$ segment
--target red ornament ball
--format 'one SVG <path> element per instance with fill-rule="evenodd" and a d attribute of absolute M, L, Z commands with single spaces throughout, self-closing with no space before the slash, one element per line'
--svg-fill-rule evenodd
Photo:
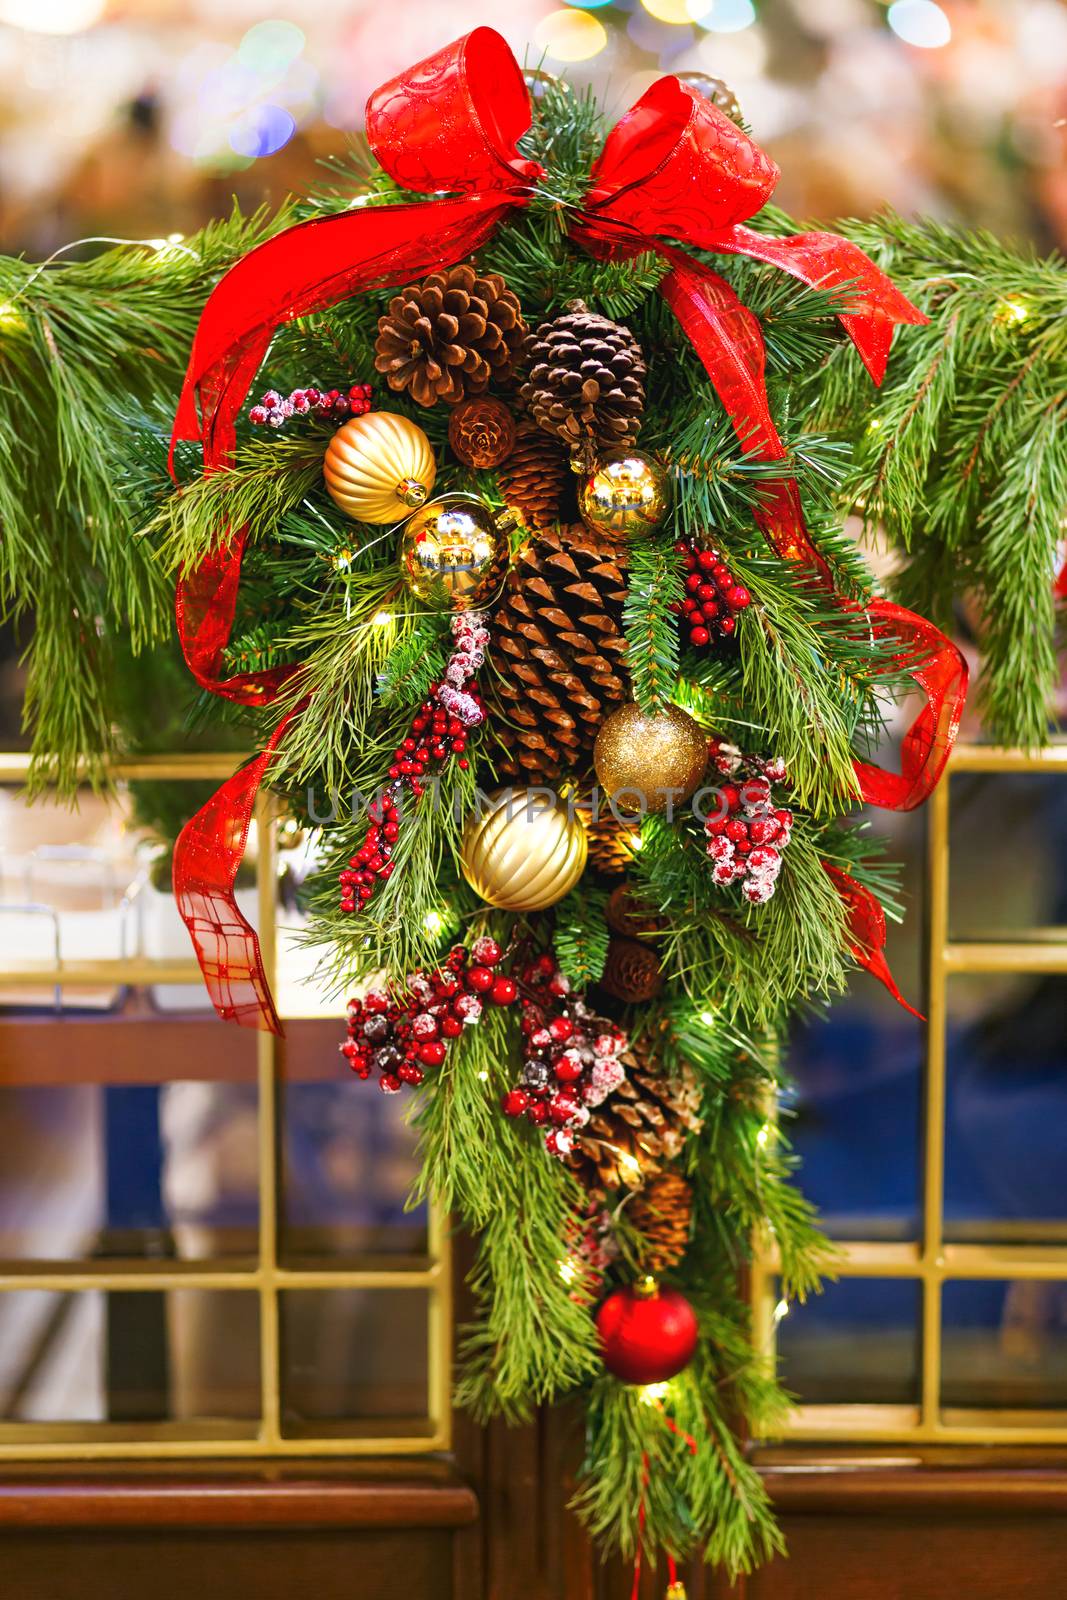
<path fill-rule="evenodd" d="M 694 1311 L 683 1295 L 673 1289 L 658 1287 L 648 1294 L 632 1287 L 614 1291 L 601 1305 L 596 1318 L 603 1362 L 608 1371 L 625 1383 L 644 1385 L 666 1381 L 684 1369 L 694 1355 L 698 1338 L 698 1326 Z"/>

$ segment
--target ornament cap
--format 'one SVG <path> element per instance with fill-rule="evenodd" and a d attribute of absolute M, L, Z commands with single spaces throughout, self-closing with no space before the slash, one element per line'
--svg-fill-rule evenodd
<path fill-rule="evenodd" d="M 426 484 L 414 478 L 409 477 L 401 480 L 396 487 L 396 495 L 404 504 L 412 509 L 416 509 L 426 502 L 429 491 Z"/>
<path fill-rule="evenodd" d="M 643 1300 L 649 1300 L 655 1298 L 659 1291 L 659 1283 L 653 1274 L 644 1274 L 634 1283 L 633 1290 L 636 1297 Z"/>
<path fill-rule="evenodd" d="M 680 1581 L 677 1580 L 670 1583 L 666 1591 L 665 1600 L 687 1600 L 687 1596 L 685 1585 Z"/>

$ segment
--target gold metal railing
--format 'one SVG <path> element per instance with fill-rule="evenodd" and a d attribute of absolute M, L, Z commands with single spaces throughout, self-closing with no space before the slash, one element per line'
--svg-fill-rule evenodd
<path fill-rule="evenodd" d="M 273 1034 L 257 1035 L 258 1144 L 258 1232 L 255 1259 L 181 1262 L 110 1259 L 58 1264 L 0 1260 L 0 1294 L 36 1290 L 64 1293 L 185 1290 L 244 1291 L 257 1296 L 259 1312 L 258 1417 L 249 1420 L 61 1423 L 11 1422 L 0 1424 L 0 1460 L 407 1455 L 441 1451 L 449 1447 L 452 1327 L 450 1238 L 445 1215 L 430 1208 L 426 1256 L 403 1266 L 368 1258 L 354 1266 L 306 1270 L 286 1267 L 279 1257 L 278 1228 L 279 1161 L 279 1043 Z M 319 1434 L 302 1427 L 296 1438 L 283 1427 L 279 1297 L 292 1290 L 426 1291 L 427 1303 L 427 1415 L 420 1419 L 332 1422 Z M 190 960 L 76 961 L 18 964 L 0 969 L 0 987 L 20 985 L 200 983 L 199 968 Z M 267 978 L 277 993 L 276 889 L 277 845 L 270 797 L 262 794 L 257 804 L 259 937 Z M 220 779 L 232 773 L 238 758 L 226 755 L 149 757 L 115 764 L 110 773 L 116 779 Z M 28 756 L 0 754 L 0 783 L 19 783 L 27 776 Z"/>
<path fill-rule="evenodd" d="M 944 1180 L 947 1068 L 946 1031 L 948 978 L 961 974 L 1067 974 L 1067 929 L 1035 929 L 1033 939 L 989 942 L 950 938 L 949 916 L 951 779 L 960 774 L 1054 773 L 1067 777 L 1067 742 L 1034 753 L 972 744 L 956 746 L 946 776 L 927 805 L 925 928 L 927 988 L 922 1146 L 922 1225 L 917 1242 L 851 1241 L 840 1244 L 836 1271 L 842 1277 L 911 1280 L 921 1287 L 919 1392 L 917 1405 L 843 1404 L 800 1405 L 794 1412 L 786 1434 L 793 1439 L 845 1442 L 1067 1444 L 1067 1411 L 945 1407 L 942 1400 L 942 1290 L 949 1280 L 1067 1280 L 1067 1243 L 953 1243 L 944 1234 Z M 772 1248 L 764 1249 L 752 1274 L 754 1333 L 758 1349 L 772 1351 L 776 1337 L 776 1260 Z"/>

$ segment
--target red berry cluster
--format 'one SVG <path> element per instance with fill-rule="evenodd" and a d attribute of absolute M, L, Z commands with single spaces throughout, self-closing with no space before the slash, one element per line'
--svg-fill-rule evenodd
<path fill-rule="evenodd" d="M 477 689 L 469 686 L 470 679 L 484 662 L 489 635 L 478 613 L 460 613 L 453 619 L 452 630 L 456 646 L 447 664 L 444 681 L 432 684 L 428 695 L 411 722 L 409 735 L 396 747 L 388 772 L 389 784 L 368 809 L 368 826 L 363 843 L 339 874 L 341 912 L 356 913 L 370 900 L 378 883 L 386 881 L 393 871 L 392 851 L 399 836 L 401 821 L 400 797 L 406 784 L 416 800 L 425 792 L 423 780 L 431 762 L 440 762 L 458 755 L 460 768 L 467 769 L 469 763 L 464 754 L 471 730 L 485 720 L 485 704 Z"/>
<path fill-rule="evenodd" d="M 736 632 L 738 614 L 751 604 L 751 594 L 743 585 L 737 582 L 724 561 L 721 552 L 713 546 L 697 549 L 690 540 L 679 539 L 673 548 L 682 557 L 685 570 L 685 597 L 670 608 L 683 619 L 688 628 L 688 642 L 698 650 L 707 649 L 715 636 L 729 638 Z"/>
<path fill-rule="evenodd" d="M 363 999 L 350 999 L 347 1009 L 347 1038 L 340 1048 L 353 1071 L 364 1080 L 377 1071 L 381 1091 L 396 1094 L 404 1084 L 415 1087 L 424 1081 L 424 1067 L 440 1067 L 446 1059 L 449 1042 L 480 1020 L 485 1004 L 511 1006 L 519 996 L 515 980 L 495 970 L 502 958 L 501 947 L 489 937 L 478 938 L 469 949 L 457 945 L 440 968 L 431 973 L 411 974 L 404 995 L 371 990 Z"/>
<path fill-rule="evenodd" d="M 535 959 L 519 976 L 523 990 L 521 1027 L 526 1057 L 520 1082 L 506 1093 L 501 1103 L 505 1115 L 514 1118 L 525 1116 L 536 1126 L 548 1125 L 544 1138 L 546 1151 L 562 1159 L 572 1153 L 574 1132 L 589 1120 L 589 1107 L 598 1105 L 625 1080 L 625 1070 L 619 1058 L 629 1044 L 626 1036 L 614 1024 L 594 1015 L 580 998 L 570 998 L 570 985 L 550 953 Z"/>
<path fill-rule="evenodd" d="M 371 410 L 373 390 L 371 384 L 357 384 L 345 392 L 334 389 L 323 391 L 313 387 L 295 389 L 287 397 L 269 389 L 247 414 L 252 425 L 279 428 L 294 415 L 311 415 L 318 418 L 339 421 L 363 415 Z"/>
<path fill-rule="evenodd" d="M 752 904 L 763 904 L 773 896 L 782 862 L 782 852 L 789 843 L 794 819 L 791 810 L 773 804 L 772 783 L 783 783 L 788 774 L 781 759 L 744 755 L 737 747 L 714 737 L 710 742 L 710 766 L 726 780 L 718 789 L 721 805 L 706 818 L 707 852 L 714 864 L 712 874 L 714 883 L 724 886 L 740 881 L 745 898 Z"/>

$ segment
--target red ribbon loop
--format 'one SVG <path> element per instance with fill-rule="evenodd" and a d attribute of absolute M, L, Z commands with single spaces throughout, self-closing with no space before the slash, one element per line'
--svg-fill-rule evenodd
<path fill-rule="evenodd" d="M 374 90 L 366 106 L 366 136 L 382 167 L 404 188 L 421 193 L 448 191 L 466 193 L 529 188 L 543 174 L 540 165 L 517 154 L 518 142 L 531 125 L 531 102 L 518 63 L 502 35 L 483 25 Z"/>
<path fill-rule="evenodd" d="M 532 117 L 522 73 L 503 37 L 482 26 L 381 86 L 367 103 L 367 136 L 382 167 L 404 188 L 436 198 L 411 204 L 361 206 L 287 229 L 242 258 L 216 285 L 200 318 L 176 416 L 171 451 L 179 441 L 202 440 L 205 472 L 226 466 L 234 449 L 237 417 L 276 327 L 372 288 L 394 287 L 465 258 L 486 243 L 510 208 L 527 203 L 543 170 L 517 150 Z M 777 240 L 742 226 L 773 193 L 779 170 L 753 140 L 692 88 L 669 76 L 653 85 L 609 135 L 595 165 L 585 203 L 573 215 L 571 235 L 593 253 L 609 255 L 657 248 L 673 265 L 661 288 L 714 383 L 746 449 L 774 462 L 787 458 L 768 408 L 761 327 L 725 281 L 669 243 L 752 256 L 786 270 L 805 283 L 847 291 L 849 309 L 840 318 L 876 383 L 881 380 L 895 324 L 927 320 L 856 246 L 831 234 L 810 233 Z M 864 798 L 899 809 L 916 804 L 933 790 L 959 722 L 967 676 L 957 651 L 932 625 L 878 601 L 870 625 L 902 637 L 902 659 L 929 701 L 904 742 L 903 772 L 897 776 L 857 762 L 857 784 Z M 225 676 L 246 532 L 229 529 L 218 548 L 179 582 L 176 621 L 187 663 L 202 686 L 235 702 L 268 705 L 298 666 Z M 223 800 L 243 807 L 259 759 L 194 820 L 174 851 L 176 892 L 208 981 L 219 962 L 211 944 L 235 907 L 226 883 L 236 832 Z M 800 563 L 827 585 L 831 577 L 807 534 L 795 481 L 787 470 L 767 485 L 756 519 L 777 554 Z M 231 969 L 249 967 L 261 1025 L 278 1027 L 251 929 L 236 933 Z M 219 1013 L 250 1021 L 256 1001 L 232 1004 L 215 983 Z M 225 871 L 209 861 L 211 826 Z"/>

